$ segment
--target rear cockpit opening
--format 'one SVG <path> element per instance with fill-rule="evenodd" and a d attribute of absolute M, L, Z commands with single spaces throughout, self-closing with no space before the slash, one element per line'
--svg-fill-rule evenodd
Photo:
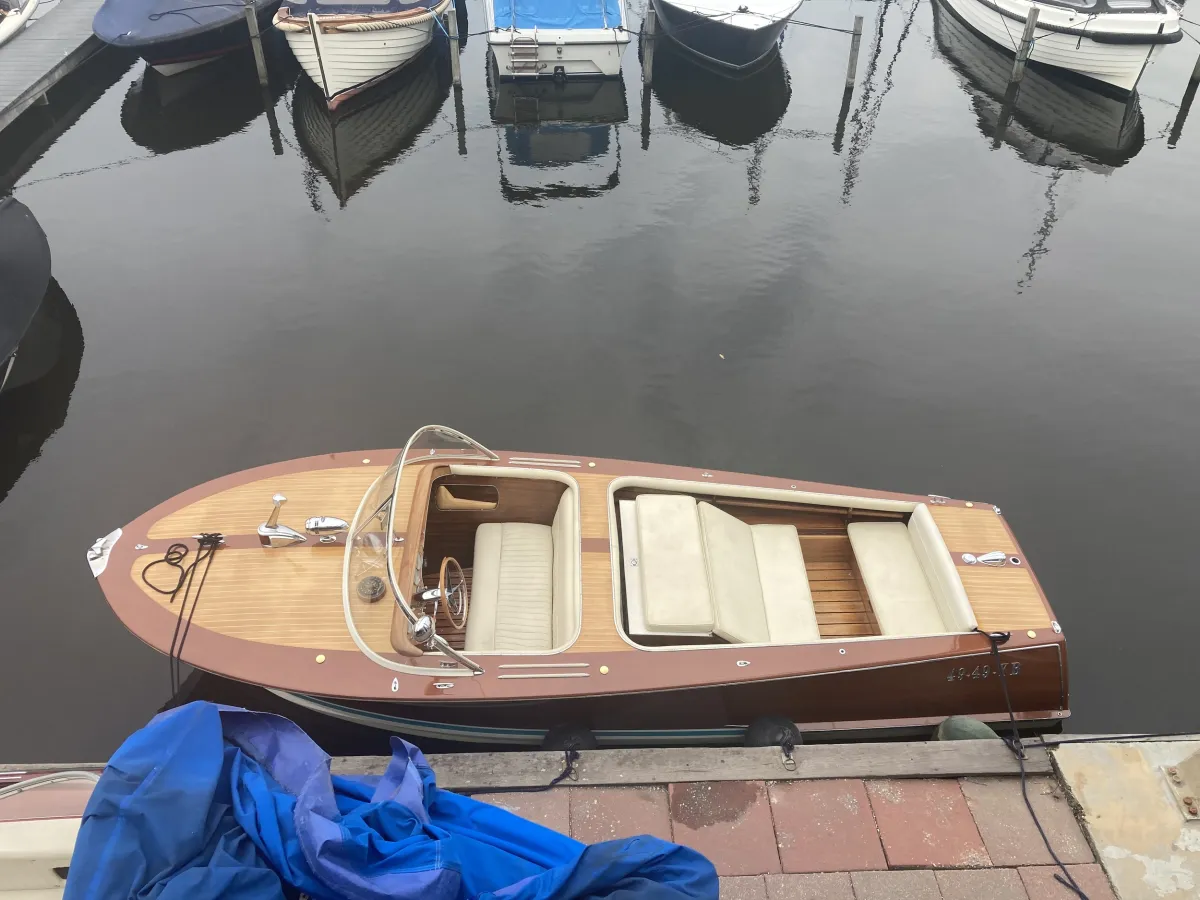
<path fill-rule="evenodd" d="M 924 504 L 863 499 L 863 506 L 681 491 L 655 486 L 649 478 L 613 491 L 620 558 L 621 623 L 629 640 L 643 647 L 663 647 L 714 644 L 802 644 L 834 639 L 905 637 L 970 631 L 976 622 L 933 518 Z"/>

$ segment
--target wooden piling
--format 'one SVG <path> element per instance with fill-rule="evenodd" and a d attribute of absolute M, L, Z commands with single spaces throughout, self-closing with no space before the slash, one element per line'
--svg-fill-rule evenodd
<path fill-rule="evenodd" d="M 459 156 L 467 156 L 467 151 L 465 117 L 465 113 L 463 97 L 463 92 L 461 86 L 455 86 L 453 89 L 458 152 Z"/>
<path fill-rule="evenodd" d="M 648 87 L 652 84 L 653 60 L 657 19 L 654 9 L 649 0 L 647 0 L 648 8 L 643 20 L 640 45 L 642 52 L 642 70 L 643 84 Z"/>
<path fill-rule="evenodd" d="M 269 84 L 267 68 L 257 18 L 257 11 L 254 0 L 245 0 L 244 9 L 259 82 L 261 86 L 265 87 Z"/>
<path fill-rule="evenodd" d="M 1015 85 L 1020 83 L 1023 77 L 1026 64 L 1032 52 L 1034 38 L 1039 12 L 1037 6 L 1031 6 L 1025 25 L 1017 52 L 1010 80 L 1010 85 Z"/>
<path fill-rule="evenodd" d="M 461 70 L 460 47 L 458 31 L 458 21 L 456 5 L 452 4 L 445 16 L 450 48 L 449 46 L 452 81 L 453 85 L 457 87 L 461 86 Z"/>
<path fill-rule="evenodd" d="M 846 91 L 852 91 L 855 81 L 858 58 L 860 49 L 863 23 L 863 16 L 855 16 L 852 34 L 850 54 L 847 69 L 845 87 Z"/>

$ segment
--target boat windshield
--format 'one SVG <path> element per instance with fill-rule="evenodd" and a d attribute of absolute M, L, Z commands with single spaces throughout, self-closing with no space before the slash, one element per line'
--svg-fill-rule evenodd
<path fill-rule="evenodd" d="M 498 460 L 498 456 L 466 435 L 446 426 L 428 425 L 415 432 L 394 461 L 372 484 L 364 496 L 350 530 L 343 576 L 343 606 L 347 627 L 360 650 L 380 665 L 399 671 L 409 671 L 414 668 L 380 654 L 393 655 L 390 640 L 392 609 L 397 605 L 410 624 L 419 620 L 408 600 L 414 586 L 401 585 L 396 573 L 404 545 L 407 516 L 421 463 L 431 460 Z M 432 638 L 432 651 L 444 653 L 475 674 L 483 671 L 480 667 L 453 649 L 439 635 Z M 403 512 L 400 521 L 396 520 L 395 510 Z"/>

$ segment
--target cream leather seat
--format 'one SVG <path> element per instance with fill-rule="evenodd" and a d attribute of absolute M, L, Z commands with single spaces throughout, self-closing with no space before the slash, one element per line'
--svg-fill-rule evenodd
<path fill-rule="evenodd" d="M 975 616 L 945 545 L 927 507 L 919 505 L 906 524 L 898 522 L 865 522 L 849 524 L 848 532 L 855 557 L 883 636 L 911 636 L 972 631 L 976 626 Z"/>
<path fill-rule="evenodd" d="M 576 633 L 578 614 L 576 579 L 578 547 L 574 493 L 567 489 L 560 500 L 552 526 L 522 523 L 484 523 L 476 529 L 472 582 L 465 645 L 466 652 L 506 651 L 513 652 L 548 651 L 567 643 Z"/>
<path fill-rule="evenodd" d="M 620 503 L 625 562 L 627 611 L 630 633 L 637 635 L 715 635 L 732 643 L 790 643 L 821 640 L 796 528 L 785 525 L 749 525 L 714 506 L 685 495 L 645 494 Z"/>

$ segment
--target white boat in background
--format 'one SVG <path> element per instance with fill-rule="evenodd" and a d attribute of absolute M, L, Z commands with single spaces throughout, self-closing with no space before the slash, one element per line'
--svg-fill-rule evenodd
<path fill-rule="evenodd" d="M 68 869 L 86 805 L 99 778 L 96 772 L 79 770 L 42 774 L 20 772 L 0 773 L 0 897 L 15 900 L 46 900 L 62 896 Z"/>
<path fill-rule="evenodd" d="M 630 39 L 626 26 L 626 12 L 622 0 L 518 0 L 486 0 L 488 27 L 487 40 L 492 52 L 497 80 L 549 77 L 563 78 L 616 77 L 620 74 L 621 56 Z"/>
<path fill-rule="evenodd" d="M 800 0 L 652 0 L 661 31 L 685 49 L 716 69 L 733 76 L 752 71 L 768 61 L 775 52 L 784 29 L 800 5 Z"/>
<path fill-rule="evenodd" d="M 328 107 L 332 109 L 415 59 L 432 40 L 436 22 L 451 6 L 451 0 L 436 0 L 431 4 L 386 0 L 375 2 L 326 2 L 322 0 L 288 0 L 275 15 L 274 24 L 286 37 L 293 53 L 306 73 L 324 93 Z"/>
<path fill-rule="evenodd" d="M 1006 51 L 1016 53 L 1029 10 L 1036 7 L 1039 14 L 1030 61 L 1071 72 L 1108 87 L 1120 95 L 1133 91 L 1147 65 L 1165 44 L 1178 42 L 1182 37 L 1179 9 L 1172 0 L 1043 0 L 1035 4 L 1026 0 L 946 0 L 946 7 L 972 30 Z"/>
<path fill-rule="evenodd" d="M 9 40 L 21 32 L 39 4 L 39 0 L 26 0 L 23 4 L 18 0 L 0 0 L 0 45 L 4 45 Z"/>

